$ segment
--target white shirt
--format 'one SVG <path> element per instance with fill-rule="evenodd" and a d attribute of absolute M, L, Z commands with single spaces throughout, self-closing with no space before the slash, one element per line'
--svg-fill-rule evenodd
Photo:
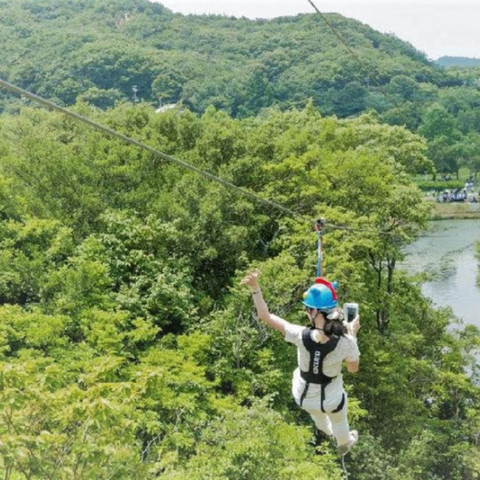
<path fill-rule="evenodd" d="M 344 392 L 343 387 L 343 378 L 341 373 L 343 361 L 352 362 L 358 361 L 360 354 L 357 343 L 355 338 L 349 335 L 345 335 L 340 337 L 337 345 L 333 351 L 326 355 L 323 362 L 323 373 L 330 377 L 336 377 L 330 384 L 325 387 L 325 400 L 324 407 L 327 412 L 334 410 L 338 405 Z M 286 322 L 285 327 L 285 340 L 297 346 L 297 356 L 299 368 L 294 371 L 292 385 L 292 393 L 298 405 L 306 385 L 305 381 L 300 374 L 300 370 L 308 372 L 310 360 L 310 354 L 303 344 L 302 333 L 306 327 L 292 324 Z M 316 384 L 311 384 L 303 404 L 306 410 L 320 409 L 319 399 L 321 386 Z"/>

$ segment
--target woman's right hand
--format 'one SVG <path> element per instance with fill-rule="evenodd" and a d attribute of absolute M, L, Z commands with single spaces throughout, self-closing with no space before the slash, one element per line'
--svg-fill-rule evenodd
<path fill-rule="evenodd" d="M 259 285 L 258 280 L 260 273 L 258 270 L 254 270 L 247 273 L 247 274 L 241 281 L 241 285 L 245 285 L 249 286 L 253 289 L 258 289 Z"/>

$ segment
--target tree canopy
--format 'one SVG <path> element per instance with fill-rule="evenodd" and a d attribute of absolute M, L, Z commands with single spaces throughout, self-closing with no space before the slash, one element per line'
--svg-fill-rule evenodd
<path fill-rule="evenodd" d="M 459 134 L 453 139 L 435 133 L 428 155 L 438 172 L 457 173 L 464 164 L 475 165 L 473 173 L 478 173 L 477 162 L 471 159 L 479 154 L 463 147 L 471 133 L 480 133 L 478 76 L 475 67 L 444 69 L 433 63 L 411 45 L 391 35 L 382 34 L 359 22 L 336 14 L 328 14 L 328 20 L 346 40 L 368 71 L 361 68 L 318 15 L 310 14 L 266 20 L 256 20 L 210 15 L 199 16 L 175 14 L 158 3 L 131 0 L 113 1 L 98 0 L 66 1 L 9 0 L 0 3 L 0 37 L 4 51 L 0 61 L 0 77 L 64 105 L 72 105 L 79 99 L 103 109 L 111 108 L 117 103 L 137 99 L 154 105 L 181 104 L 201 115 L 211 105 L 237 118 L 253 117 L 264 109 L 276 106 L 282 109 L 303 108 L 310 100 L 323 114 L 347 118 L 371 111 L 377 112 L 382 121 L 396 125 L 405 125 L 411 130 L 428 129 L 429 113 L 437 103 L 449 110 Z M 19 103 L 0 92 L 0 111 L 18 112 Z"/>
<path fill-rule="evenodd" d="M 250 296 L 238 281 L 251 266 L 261 269 L 263 290 L 272 311 L 299 325 L 305 322 L 299 303 L 316 270 L 315 236 L 308 225 L 135 147 L 117 141 L 59 114 L 41 110 L 27 101 L 0 91 L 0 473 L 5 480 L 90 479 L 252 480 L 289 479 L 341 480 L 342 476 L 332 443 L 316 437 L 310 418 L 295 405 L 289 391 L 296 353 L 254 317 Z M 430 213 L 411 177 L 418 172 L 457 172 L 461 166 L 480 172 L 479 68 L 440 69 L 409 44 L 334 13 L 327 17 L 366 63 L 390 101 L 315 15 L 252 21 L 219 16 L 184 16 L 144 0 L 0 0 L 1 77 L 43 96 L 313 220 L 324 215 L 328 220 L 325 235 L 325 276 L 339 282 L 340 301 L 360 300 L 362 317 L 360 374 L 347 377 L 352 424 L 360 429 L 361 440 L 347 461 L 352 480 L 473 480 L 480 477 L 478 438 L 480 421 L 477 359 L 480 335 L 474 326 L 455 326 L 452 312 L 437 309 L 421 295 L 420 278 L 410 278 L 399 268 L 404 247 L 425 230 Z M 160 104 L 175 108 L 155 111 Z"/>
<path fill-rule="evenodd" d="M 315 273 L 315 237 L 308 226 L 141 151 L 56 114 L 24 106 L 18 114 L 0 116 L 0 264 L 0 468 L 6 479 L 76 478 L 253 480 L 302 478 L 339 480 L 342 475 L 330 444 L 317 442 L 310 419 L 290 399 L 290 378 L 295 362 L 295 352 L 253 317 L 250 295 L 237 284 L 243 272 L 254 264 L 261 269 L 265 294 L 272 310 L 296 323 L 304 323 L 299 301 Z M 472 355 L 480 340 L 475 327 L 451 330 L 449 312 L 435 310 L 422 295 L 418 284 L 397 269 L 403 247 L 424 229 L 429 213 L 409 175 L 410 159 L 426 163 L 426 142 L 403 127 L 383 125 L 370 115 L 348 120 L 322 117 L 312 104 L 301 110 L 270 110 L 257 117 L 240 120 L 210 107 L 201 117 L 181 108 L 158 114 L 146 105 L 122 104 L 105 112 L 81 102 L 74 109 L 311 218 L 323 215 L 332 223 L 360 228 L 356 232 L 329 229 L 325 236 L 327 278 L 340 280 L 340 299 L 362 299 L 362 368 L 357 377 L 348 377 L 351 417 L 362 437 L 347 466 L 357 480 L 474 479 L 480 472 L 476 439 L 480 421 Z"/>

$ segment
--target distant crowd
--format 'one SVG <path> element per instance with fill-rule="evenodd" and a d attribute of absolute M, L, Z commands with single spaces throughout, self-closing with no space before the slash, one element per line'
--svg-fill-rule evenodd
<path fill-rule="evenodd" d="M 478 203 L 479 199 L 479 193 L 472 192 L 468 192 L 466 188 L 462 189 L 455 189 L 451 191 L 447 189 L 440 194 L 436 196 L 438 202 L 463 202 Z"/>
<path fill-rule="evenodd" d="M 478 203 L 479 201 L 480 191 L 476 192 L 475 189 L 475 181 L 473 177 L 470 177 L 466 182 L 463 189 L 460 188 L 451 190 L 446 189 L 441 192 L 434 192 L 434 195 L 438 202 L 461 202 Z M 441 178 L 445 181 L 450 180 L 449 176 L 447 175 Z"/>

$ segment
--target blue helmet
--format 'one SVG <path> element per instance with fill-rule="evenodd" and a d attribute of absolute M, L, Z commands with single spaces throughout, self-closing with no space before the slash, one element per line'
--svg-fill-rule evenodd
<path fill-rule="evenodd" d="M 323 311 L 327 311 L 338 306 L 337 294 L 335 289 L 338 285 L 337 282 L 331 283 L 322 278 L 317 278 L 314 285 L 311 286 L 305 293 L 303 303 L 306 307 Z"/>

